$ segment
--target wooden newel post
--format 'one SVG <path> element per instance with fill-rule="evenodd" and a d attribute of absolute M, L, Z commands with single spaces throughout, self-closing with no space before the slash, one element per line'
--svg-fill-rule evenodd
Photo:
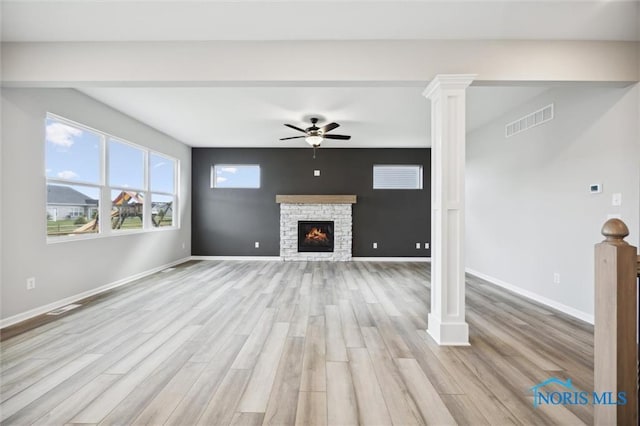
<path fill-rule="evenodd" d="M 626 404 L 622 405 L 610 404 L 594 404 L 594 425 L 637 425 L 638 415 L 637 372 L 638 352 L 636 339 L 637 321 L 637 288 L 636 277 L 637 249 L 623 240 L 629 233 L 627 226 L 620 219 L 609 219 L 601 230 L 606 239 L 595 246 L 595 290 L 594 391 L 598 393 L 612 392 L 612 402 L 621 402 L 619 392 L 625 392 Z"/>

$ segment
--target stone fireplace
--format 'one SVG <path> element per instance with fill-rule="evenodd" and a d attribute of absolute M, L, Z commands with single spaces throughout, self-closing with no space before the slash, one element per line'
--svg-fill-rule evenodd
<path fill-rule="evenodd" d="M 356 201 L 356 195 L 276 195 L 276 202 L 280 204 L 280 256 L 284 261 L 301 260 L 349 261 L 352 257 L 352 206 Z"/>

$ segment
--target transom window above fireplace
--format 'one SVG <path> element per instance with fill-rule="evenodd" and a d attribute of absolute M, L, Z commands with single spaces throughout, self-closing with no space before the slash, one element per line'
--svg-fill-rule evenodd
<path fill-rule="evenodd" d="M 423 167 L 420 165 L 373 165 L 373 189 L 423 189 Z"/>
<path fill-rule="evenodd" d="M 211 167 L 211 188 L 260 188 L 260 165 L 240 164 L 217 164 Z"/>

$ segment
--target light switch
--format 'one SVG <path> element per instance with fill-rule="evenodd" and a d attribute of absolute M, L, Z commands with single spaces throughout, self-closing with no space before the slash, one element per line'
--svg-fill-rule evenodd
<path fill-rule="evenodd" d="M 420 249 L 421 248 L 421 244 L 419 243 L 415 243 L 416 249 Z"/>
<path fill-rule="evenodd" d="M 315 171 L 314 169 L 314 176 L 316 177 L 320 176 L 320 170 L 316 169 Z"/>
<path fill-rule="evenodd" d="M 374 248 L 372 249 L 377 249 L 377 242 L 373 242 L 372 247 Z"/>
<path fill-rule="evenodd" d="M 620 193 L 615 193 L 613 194 L 612 195 L 612 206 L 621 206 L 622 202 L 622 194 Z"/>

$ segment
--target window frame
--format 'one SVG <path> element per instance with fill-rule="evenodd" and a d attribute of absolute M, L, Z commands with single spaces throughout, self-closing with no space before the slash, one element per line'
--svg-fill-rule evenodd
<path fill-rule="evenodd" d="M 96 129 L 53 113 L 47 112 L 44 119 L 44 147 L 47 143 L 46 126 L 47 120 L 54 120 L 82 130 L 94 133 L 100 136 L 99 179 L 98 184 L 60 178 L 50 178 L 46 176 L 47 158 L 45 151 L 43 168 L 45 184 L 45 212 L 48 212 L 48 199 L 47 188 L 49 184 L 55 184 L 71 186 L 83 186 L 96 188 L 99 194 L 97 210 L 100 217 L 111 218 L 112 204 L 111 191 L 134 191 L 144 194 L 142 228 L 113 230 L 111 220 L 98 222 L 98 229 L 96 233 L 86 234 L 48 235 L 48 221 L 45 214 L 44 233 L 48 244 L 52 244 L 89 239 L 113 237 L 141 233 L 170 231 L 181 229 L 181 214 L 179 206 L 180 195 L 180 160 L 168 154 L 135 143 L 107 132 Z M 110 186 L 109 164 L 110 156 L 109 144 L 110 140 L 141 150 L 143 154 L 143 174 L 144 188 L 127 188 L 119 186 Z M 150 159 L 152 154 L 161 156 L 173 162 L 173 193 L 157 192 L 151 192 L 150 185 Z M 155 193 L 173 197 L 172 214 L 172 226 L 153 226 L 151 218 L 151 195 Z"/>
<path fill-rule="evenodd" d="M 212 164 L 210 174 L 210 189 L 227 189 L 231 190 L 242 189 L 260 189 L 262 186 L 262 172 L 260 164 L 251 164 L 247 163 L 239 164 L 222 163 L 218 164 Z M 257 167 L 259 172 L 258 177 L 258 186 L 229 187 L 222 187 L 216 186 L 216 167 Z"/>
<path fill-rule="evenodd" d="M 424 166 L 421 164 L 374 164 L 372 168 L 372 189 L 377 191 L 380 190 L 406 190 L 410 191 L 423 190 L 424 188 Z M 417 168 L 419 173 L 418 180 L 418 187 L 412 188 L 378 188 L 375 186 L 376 182 L 375 176 L 376 176 L 376 167 L 386 167 L 409 168 Z"/>

